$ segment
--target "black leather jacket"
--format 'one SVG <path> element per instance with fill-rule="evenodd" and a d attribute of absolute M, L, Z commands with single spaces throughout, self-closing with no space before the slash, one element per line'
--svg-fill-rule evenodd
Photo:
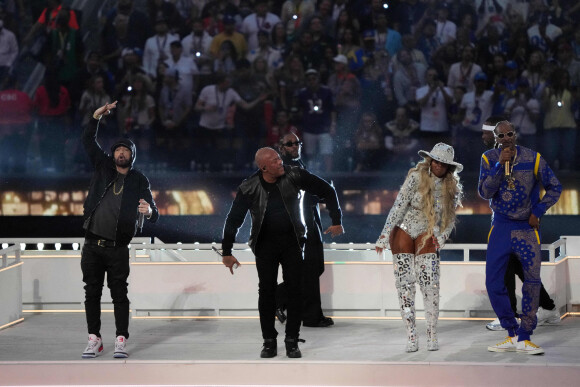
<path fill-rule="evenodd" d="M 327 182 L 303 169 L 296 167 L 284 166 L 285 174 L 277 179 L 276 185 L 279 189 L 287 211 L 293 225 L 298 244 L 303 247 L 305 236 L 305 227 L 302 221 L 300 211 L 301 190 L 316 195 L 325 201 L 333 225 L 341 225 L 342 214 L 334 188 Z M 252 224 L 249 242 L 250 247 L 254 253 L 264 216 L 267 207 L 268 193 L 263 187 L 260 180 L 261 171 L 258 171 L 242 182 L 238 189 L 237 195 L 227 216 L 223 232 L 222 246 L 224 255 L 231 255 L 231 250 L 238 231 L 242 224 L 249 209 L 251 215 Z"/>
<path fill-rule="evenodd" d="M 84 147 L 95 170 L 90 183 L 87 197 L 84 203 L 84 219 L 83 228 L 87 230 L 94 212 L 106 192 L 111 186 L 117 176 L 117 170 L 112 156 L 103 151 L 96 139 L 99 121 L 91 119 L 82 136 Z M 157 221 L 159 214 L 152 196 L 148 179 L 140 172 L 131 167 L 125 179 L 120 211 L 116 229 L 116 242 L 120 245 L 129 244 L 137 230 L 139 200 L 144 199 L 150 204 L 152 211 L 149 221 L 153 222 Z M 132 149 L 132 159 L 134 159 L 135 149 Z"/>

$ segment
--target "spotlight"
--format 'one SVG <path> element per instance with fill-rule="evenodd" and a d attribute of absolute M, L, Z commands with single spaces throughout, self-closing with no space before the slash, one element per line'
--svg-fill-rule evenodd
<path fill-rule="evenodd" d="M 44 243 L 37 243 L 37 248 L 40 252 L 41 251 L 44 249 Z"/>
<path fill-rule="evenodd" d="M 21 250 L 25 250 L 26 248 L 26 244 L 24 243 L 20 243 L 20 248 Z"/>
<path fill-rule="evenodd" d="M 75 251 L 79 249 L 79 243 L 76 243 L 76 242 L 72 244 L 73 251 L 74 249 Z"/>
<path fill-rule="evenodd" d="M 60 251 L 62 245 L 60 244 L 62 243 L 55 243 L 55 250 Z"/>
<path fill-rule="evenodd" d="M 9 243 L 3 243 L 2 245 L 2 249 L 5 249 L 9 247 L 8 244 Z"/>

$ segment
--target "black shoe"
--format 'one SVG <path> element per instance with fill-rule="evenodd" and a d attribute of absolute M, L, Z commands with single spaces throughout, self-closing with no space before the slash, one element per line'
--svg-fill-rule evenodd
<path fill-rule="evenodd" d="M 264 339 L 263 348 L 261 351 L 260 356 L 262 358 L 271 358 L 277 356 L 277 340 L 275 339 Z"/>
<path fill-rule="evenodd" d="M 301 358 L 302 356 L 301 352 L 298 346 L 299 341 L 300 342 L 305 342 L 305 340 L 297 338 L 292 338 L 286 337 L 284 341 L 285 343 L 287 357 L 292 358 Z"/>
<path fill-rule="evenodd" d="M 283 309 L 279 308 L 277 308 L 276 311 L 276 316 L 281 324 L 284 324 L 287 319 L 287 317 L 284 312 Z"/>
<path fill-rule="evenodd" d="M 304 321 L 303 326 L 310 327 L 328 327 L 334 325 L 334 321 L 329 317 L 322 316 L 318 321 L 313 323 L 305 322 Z"/>

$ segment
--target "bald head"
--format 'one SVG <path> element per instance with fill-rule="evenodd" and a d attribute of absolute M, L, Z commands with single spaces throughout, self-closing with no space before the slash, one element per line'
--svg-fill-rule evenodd
<path fill-rule="evenodd" d="M 276 182 L 277 178 L 285 174 L 283 164 L 279 154 L 272 148 L 268 147 L 264 147 L 259 149 L 256 153 L 255 158 L 255 163 L 259 168 L 265 181 L 271 183 Z"/>

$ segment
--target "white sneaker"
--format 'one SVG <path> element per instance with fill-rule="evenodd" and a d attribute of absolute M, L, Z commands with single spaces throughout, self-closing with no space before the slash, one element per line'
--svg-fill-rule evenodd
<path fill-rule="evenodd" d="M 515 337 L 511 337 L 507 336 L 505 340 L 492 346 L 488 346 L 488 351 L 497 352 L 512 352 L 516 351 L 516 346 L 517 336 Z"/>
<path fill-rule="evenodd" d="M 115 343 L 114 358 L 128 358 L 129 356 L 126 350 L 126 343 L 127 339 L 123 336 L 117 336 Z"/>
<path fill-rule="evenodd" d="M 87 346 L 84 351 L 82 355 L 82 358 L 94 358 L 102 354 L 103 350 L 103 348 L 102 339 L 93 334 L 90 334 L 89 337 Z"/>
<path fill-rule="evenodd" d="M 552 310 L 547 310 L 540 307 L 539 306 L 537 313 L 537 325 L 539 326 L 547 324 L 558 324 L 561 322 L 560 315 L 557 308 L 555 308 Z"/>
<path fill-rule="evenodd" d="M 544 354 L 544 350 L 539 346 L 528 340 L 525 340 L 517 342 L 516 347 L 516 351 L 519 353 L 523 353 L 531 355 L 535 355 Z"/>
<path fill-rule="evenodd" d="M 486 324 L 486 328 L 489 330 L 494 331 L 498 331 L 503 330 L 503 329 L 498 318 L 497 318 L 493 320 L 493 321 Z"/>

